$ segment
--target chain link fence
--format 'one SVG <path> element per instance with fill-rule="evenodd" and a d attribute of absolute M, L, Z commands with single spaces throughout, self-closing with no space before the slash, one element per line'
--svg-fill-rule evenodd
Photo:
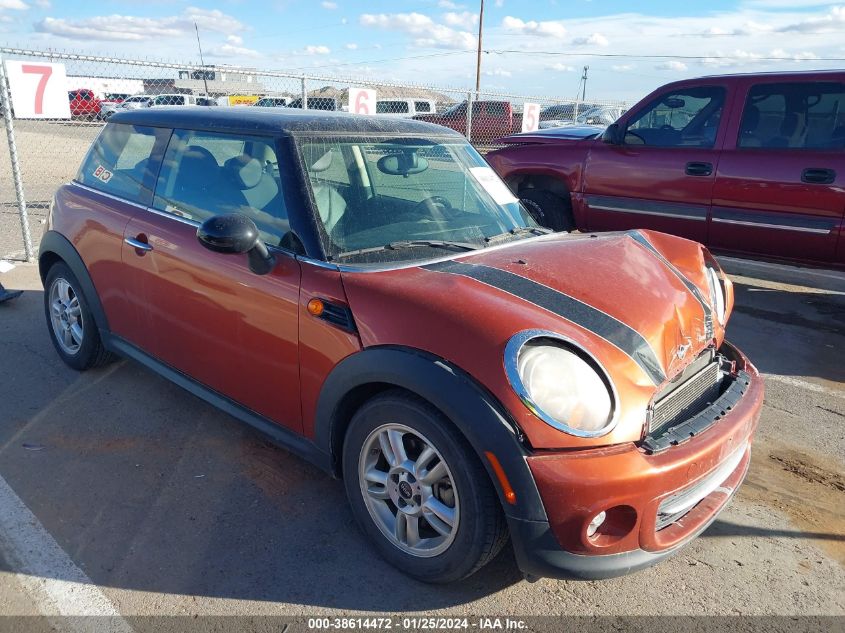
<path fill-rule="evenodd" d="M 623 102 L 591 101 L 482 92 L 477 94 L 467 88 L 441 88 L 364 79 L 346 79 L 328 76 L 304 75 L 233 66 L 185 64 L 0 47 L 0 60 L 62 63 L 66 70 L 70 119 L 16 119 L 9 100 L 5 78 L 0 75 L 0 91 L 4 114 L 0 122 L 9 145 L 0 154 L 0 259 L 26 260 L 36 255 L 51 197 L 58 186 L 72 179 L 87 149 L 111 115 L 123 109 L 178 105 L 238 107 L 279 107 L 318 110 L 350 111 L 350 89 L 363 88 L 376 91 L 375 115 L 395 117 L 412 117 L 450 127 L 464 135 L 483 153 L 494 147 L 497 139 L 523 130 L 523 117 L 538 118 L 540 127 L 585 123 L 607 125 L 623 111 Z M 20 179 L 13 177 L 13 161 L 18 164 Z"/>

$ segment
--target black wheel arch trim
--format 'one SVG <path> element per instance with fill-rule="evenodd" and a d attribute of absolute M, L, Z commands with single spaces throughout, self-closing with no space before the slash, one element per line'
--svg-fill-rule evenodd
<path fill-rule="evenodd" d="M 318 400 L 314 431 L 317 446 L 334 456 L 336 473 L 340 472 L 339 458 L 342 453 L 342 441 L 348 419 L 342 419 L 344 398 L 357 388 L 372 384 L 381 384 L 405 389 L 422 397 L 445 415 L 465 437 L 480 458 L 492 481 L 506 514 L 523 520 L 546 522 L 547 518 L 540 495 L 526 460 L 529 450 L 521 440 L 520 432 L 497 399 L 465 371 L 434 355 L 414 348 L 395 346 L 379 346 L 368 348 L 345 358 L 332 371 L 324 382 Z M 491 465 L 485 455 L 486 450 L 496 455 L 517 497 L 516 505 L 507 502 Z"/>
<path fill-rule="evenodd" d="M 43 283 L 48 273 L 45 264 L 50 254 L 54 254 L 67 265 L 81 286 L 81 290 L 87 302 L 89 309 L 93 316 L 98 329 L 104 332 L 109 330 L 108 321 L 96 289 L 86 266 L 78 252 L 69 240 L 64 236 L 56 231 L 50 230 L 43 235 L 39 250 L 39 272 Z"/>

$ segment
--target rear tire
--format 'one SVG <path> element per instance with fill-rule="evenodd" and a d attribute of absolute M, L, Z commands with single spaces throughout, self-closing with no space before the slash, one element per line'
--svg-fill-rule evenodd
<path fill-rule="evenodd" d="M 507 541 L 508 533 L 499 500 L 486 471 L 473 450 L 442 413 L 421 398 L 400 390 L 386 392 L 366 402 L 354 415 L 346 434 L 343 449 L 343 473 L 347 494 L 356 521 L 385 559 L 404 573 L 424 582 L 445 583 L 456 581 L 471 575 L 495 557 Z"/>
<path fill-rule="evenodd" d="M 61 359 L 71 368 L 82 371 L 107 364 L 114 358 L 104 347 L 88 303 L 75 276 L 65 262 L 57 262 L 49 269 L 45 281 L 44 304 L 46 318 L 52 342 Z"/>
<path fill-rule="evenodd" d="M 518 195 L 520 199 L 540 224 L 555 231 L 572 231 L 575 227 L 570 198 L 568 196 L 564 198 L 548 190 L 531 188 L 520 191 Z"/>

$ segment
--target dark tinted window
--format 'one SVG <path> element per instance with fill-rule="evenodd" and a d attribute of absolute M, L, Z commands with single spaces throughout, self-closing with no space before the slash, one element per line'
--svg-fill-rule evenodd
<path fill-rule="evenodd" d="M 133 126 L 126 124 L 108 123 L 89 151 L 77 175 L 76 181 L 104 192 L 119 196 L 144 205 L 150 204 L 157 166 L 151 158 L 160 153 L 170 133 L 168 129 Z"/>
<path fill-rule="evenodd" d="M 244 213 L 256 223 L 264 240 L 273 245 L 279 245 L 290 229 L 283 199 L 278 161 L 273 140 L 269 138 L 218 134 L 208 132 L 176 130 L 165 154 L 155 191 L 154 208 L 191 220 L 201 222 L 215 215 L 230 213 Z"/>
<path fill-rule="evenodd" d="M 486 109 L 488 115 L 495 116 L 505 116 L 507 112 L 507 104 L 503 102 L 488 102 Z"/>
<path fill-rule="evenodd" d="M 665 147 L 713 147 L 721 118 L 725 96 L 724 87 L 698 87 L 681 90 L 660 96 L 632 118 L 629 122 L 625 139 L 625 144 Z"/>
<path fill-rule="evenodd" d="M 409 113 L 409 102 L 397 100 L 398 101 L 381 101 L 377 102 L 377 106 L 376 113 Z"/>
<path fill-rule="evenodd" d="M 833 82 L 803 82 L 801 83 L 763 84 L 752 87 L 746 101 L 740 126 L 738 146 L 749 148 L 757 147 L 799 149 L 845 149 L 845 84 Z"/>
<path fill-rule="evenodd" d="M 415 101 L 415 111 L 418 113 L 427 113 L 431 112 L 431 104 L 426 101 Z"/>
<path fill-rule="evenodd" d="M 175 95 L 161 95 L 156 97 L 154 101 L 154 105 L 185 105 L 185 99 L 183 96 Z"/>

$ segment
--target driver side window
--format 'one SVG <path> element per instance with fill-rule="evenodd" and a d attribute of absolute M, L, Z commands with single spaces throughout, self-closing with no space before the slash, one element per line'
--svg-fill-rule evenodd
<path fill-rule="evenodd" d="M 710 148 L 714 146 L 725 99 L 725 89 L 721 87 L 699 87 L 663 94 L 631 119 L 626 130 L 625 144 L 661 147 L 687 147 Z"/>

